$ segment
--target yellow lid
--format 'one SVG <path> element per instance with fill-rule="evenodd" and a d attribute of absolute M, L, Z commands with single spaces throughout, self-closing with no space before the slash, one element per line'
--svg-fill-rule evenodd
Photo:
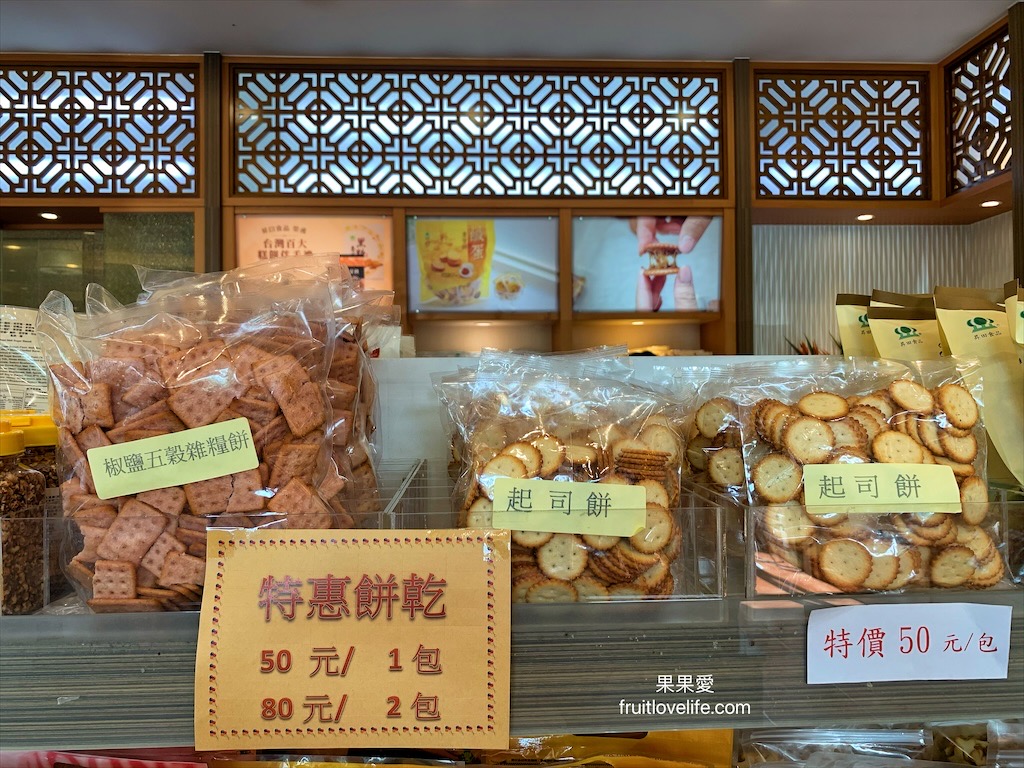
<path fill-rule="evenodd" d="M 0 456 L 18 455 L 24 452 L 24 434 L 21 430 L 11 429 L 10 430 L 0 431 Z"/>
<path fill-rule="evenodd" d="M 42 414 L 21 415 L 11 414 L 5 414 L 0 417 L 0 432 L 8 432 L 14 430 L 22 431 L 24 435 L 24 445 L 28 447 L 55 446 L 57 442 L 57 427 L 50 416 Z"/>
<path fill-rule="evenodd" d="M 30 415 L 36 413 L 36 411 L 32 409 L 0 409 L 0 417 L 11 415 L 23 415 L 27 414 Z"/>

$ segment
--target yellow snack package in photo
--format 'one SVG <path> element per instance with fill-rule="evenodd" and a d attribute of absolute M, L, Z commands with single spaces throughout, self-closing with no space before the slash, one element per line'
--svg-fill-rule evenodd
<path fill-rule="evenodd" d="M 416 223 L 416 245 L 420 270 L 420 299 L 424 302 L 435 300 L 446 306 L 460 306 L 474 303 L 488 296 L 490 288 L 490 275 L 495 245 L 494 220 L 477 219 L 451 220 L 418 219 Z"/>

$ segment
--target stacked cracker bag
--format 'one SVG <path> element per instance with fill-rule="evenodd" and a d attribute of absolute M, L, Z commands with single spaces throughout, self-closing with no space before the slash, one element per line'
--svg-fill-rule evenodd
<path fill-rule="evenodd" d="M 205 576 L 206 528 L 275 526 L 306 529 L 353 527 L 354 520 L 339 497 L 351 479 L 340 473 L 332 445 L 337 432 L 338 388 L 327 385 L 356 379 L 349 357 L 339 357 L 333 270 L 303 267 L 280 266 L 278 278 L 245 280 L 239 272 L 180 278 L 136 304 L 123 307 L 98 288 L 89 289 L 87 316 L 76 315 L 68 298 L 54 291 L 41 306 L 37 328 L 54 389 L 53 412 L 60 429 L 63 507 L 68 526 L 64 550 L 66 570 L 94 612 L 179 610 L 198 606 Z M 112 498 L 98 497 L 89 449 L 176 433 L 242 418 L 247 428 L 239 440 L 253 445 L 259 465 L 254 469 Z M 345 391 L 346 404 L 358 395 Z M 200 446 L 194 461 L 205 458 Z"/>
<path fill-rule="evenodd" d="M 674 595 L 677 586 L 673 567 L 683 547 L 683 533 L 676 514 L 679 494 L 680 441 L 669 415 L 671 410 L 667 394 L 630 382 L 631 370 L 615 350 L 601 349 L 563 356 L 522 356 L 485 349 L 477 369 L 442 378 L 435 383 L 452 431 L 457 474 L 453 505 L 460 511 L 459 524 L 475 528 L 491 528 L 496 478 L 557 480 L 598 485 L 607 484 L 639 485 L 645 489 L 646 517 L 644 525 L 632 536 L 618 536 L 513 530 L 513 601 L 530 603 L 644 598 Z"/>
<path fill-rule="evenodd" d="M 739 384 L 700 399 L 686 456 L 699 453 L 706 470 L 694 478 L 718 493 L 749 504 L 747 527 L 751 589 L 757 594 L 893 591 L 925 586 L 987 588 L 1000 584 L 1005 576 L 1001 520 L 990 514 L 985 470 L 985 438 L 977 402 L 963 371 L 945 362 L 903 364 L 857 358 L 818 358 L 739 366 L 734 375 Z M 865 465 L 864 478 L 871 476 L 871 464 L 945 465 L 956 480 L 963 512 L 957 515 L 914 507 L 816 512 L 807 499 L 826 492 L 805 482 L 806 468 L 812 465 Z M 705 446 L 708 434 L 731 436 Z"/>

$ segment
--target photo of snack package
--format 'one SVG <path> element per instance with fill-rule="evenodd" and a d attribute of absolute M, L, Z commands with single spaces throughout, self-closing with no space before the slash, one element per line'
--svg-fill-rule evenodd
<path fill-rule="evenodd" d="M 476 219 L 452 220 L 434 220 L 422 219 L 415 222 L 416 242 L 420 265 L 420 300 L 425 302 L 435 300 L 446 306 L 456 306 L 470 304 L 488 297 L 490 289 L 490 274 L 495 242 L 494 220 Z"/>

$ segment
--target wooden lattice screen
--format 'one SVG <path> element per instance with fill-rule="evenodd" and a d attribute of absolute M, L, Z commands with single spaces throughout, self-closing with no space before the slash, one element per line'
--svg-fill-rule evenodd
<path fill-rule="evenodd" d="M 947 192 L 951 194 L 1009 169 L 1011 152 L 1010 134 L 1009 33 L 1003 29 L 945 68 L 946 116 L 949 133 L 947 152 Z"/>
<path fill-rule="evenodd" d="M 233 140 L 231 189 L 235 195 L 290 195 L 555 197 L 634 197 L 676 196 L 718 198 L 725 195 L 723 71 L 605 73 L 512 71 L 495 72 L 373 71 L 333 68 L 264 68 L 238 65 L 232 67 Z"/>
<path fill-rule="evenodd" d="M 756 149 L 757 197 L 764 199 L 918 199 L 929 197 L 928 150 L 928 73 L 892 73 L 760 71 L 756 72 Z"/>
<path fill-rule="evenodd" d="M 198 102 L 199 65 L 170 67 L 86 67 L 6 65 L 0 68 L 0 194 L 49 196 L 72 195 L 194 196 L 198 194 L 199 111 Z"/>

